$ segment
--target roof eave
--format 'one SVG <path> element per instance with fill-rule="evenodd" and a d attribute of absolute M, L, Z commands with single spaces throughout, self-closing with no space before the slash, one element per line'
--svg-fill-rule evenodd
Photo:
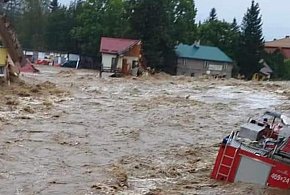
<path fill-rule="evenodd" d="M 105 51 L 107 52 L 103 51 L 99 51 L 101 52 L 99 53 L 106 54 L 119 55 L 118 53 L 114 52 L 109 52 Z"/>
<path fill-rule="evenodd" d="M 267 48 L 271 48 L 284 49 L 290 49 L 290 45 L 289 47 L 287 46 L 268 46 L 266 45 L 263 47 Z"/>
<path fill-rule="evenodd" d="M 223 60 L 216 60 L 212 59 L 198 58 L 188 57 L 182 56 L 178 56 L 179 58 L 183 58 L 197 60 L 211 61 L 222 62 L 230 63 L 234 63 L 234 61 L 233 60 L 229 61 Z"/>

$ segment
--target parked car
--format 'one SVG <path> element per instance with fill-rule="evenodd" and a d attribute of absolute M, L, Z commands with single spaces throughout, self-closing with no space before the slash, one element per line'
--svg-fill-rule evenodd
<path fill-rule="evenodd" d="M 76 68 L 77 64 L 77 61 L 68 61 L 64 63 L 60 66 L 63 67 L 72 68 Z"/>

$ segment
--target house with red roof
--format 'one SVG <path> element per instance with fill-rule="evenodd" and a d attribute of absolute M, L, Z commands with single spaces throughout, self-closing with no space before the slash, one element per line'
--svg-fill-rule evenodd
<path fill-rule="evenodd" d="M 264 47 L 266 52 L 270 53 L 274 53 L 276 51 L 280 51 L 286 59 L 290 59 L 290 37 L 288 36 L 284 37 L 286 38 L 279 39 L 275 39 L 272 41 L 265 42 L 265 43 Z"/>
<path fill-rule="evenodd" d="M 102 37 L 101 39 L 100 52 L 102 55 L 102 71 L 119 72 L 121 72 L 125 74 L 130 74 L 132 69 L 139 66 L 141 55 L 141 41 L 139 40 L 128 39 L 116 38 Z"/>

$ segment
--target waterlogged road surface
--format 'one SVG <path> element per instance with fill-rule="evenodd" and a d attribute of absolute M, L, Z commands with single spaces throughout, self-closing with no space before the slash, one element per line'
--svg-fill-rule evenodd
<path fill-rule="evenodd" d="M 237 128 L 250 117 L 268 110 L 281 110 L 287 113 L 290 107 L 289 83 L 285 82 L 275 83 L 271 82 L 259 83 L 230 80 L 223 81 L 170 76 L 163 74 L 135 79 L 131 78 L 112 78 L 107 75 L 100 79 L 95 71 L 65 69 L 42 66 L 39 74 L 23 74 L 22 79 L 26 82 L 19 85 L 14 85 L 12 90 L 5 88 L 1 97 L 0 122 L 1 126 L 0 135 L 0 194 L 17 194 L 21 195 L 40 194 L 126 194 L 162 195 L 181 194 L 289 194 L 289 191 L 261 187 L 249 184 L 226 184 L 209 178 L 218 148 L 218 144 L 226 134 Z"/>

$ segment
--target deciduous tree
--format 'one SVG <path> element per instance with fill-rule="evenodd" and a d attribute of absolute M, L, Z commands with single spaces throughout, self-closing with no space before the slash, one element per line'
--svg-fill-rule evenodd
<path fill-rule="evenodd" d="M 174 55 L 173 51 L 176 44 L 180 42 L 186 43 L 190 43 L 194 42 L 195 36 L 195 18 L 196 12 L 194 4 L 192 0 L 158 0 L 154 1 L 140 0 L 132 0 L 129 2 L 132 6 L 129 12 L 131 14 L 130 21 L 134 36 L 140 38 L 143 42 L 144 55 L 149 66 L 157 68 L 161 68 L 165 66 L 167 62 L 167 59 Z"/>
<path fill-rule="evenodd" d="M 238 44 L 240 32 L 239 27 L 237 24 L 235 18 L 232 23 L 229 23 L 225 21 L 222 21 L 218 20 L 217 14 L 215 9 L 213 8 L 210 13 L 209 18 L 203 23 L 199 25 L 198 29 L 199 35 L 199 39 L 203 45 L 208 45 L 218 47 L 221 49 L 228 55 L 235 60 L 237 56 L 236 55 L 238 48 Z"/>
<path fill-rule="evenodd" d="M 125 10 L 124 5 L 122 0 L 86 0 L 82 5 L 81 12 L 78 13 L 77 18 L 77 26 L 73 28 L 72 32 L 73 36 L 77 39 L 80 44 L 80 49 L 84 52 L 91 54 L 96 54 L 98 50 L 100 43 L 100 37 L 103 36 L 120 37 L 124 37 L 127 31 L 128 25 L 127 21 L 124 18 Z"/>

